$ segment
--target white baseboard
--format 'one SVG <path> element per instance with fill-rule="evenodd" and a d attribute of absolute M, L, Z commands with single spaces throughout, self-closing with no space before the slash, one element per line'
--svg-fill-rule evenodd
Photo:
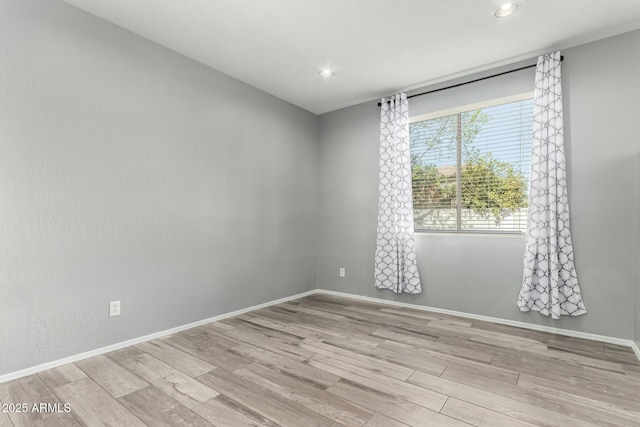
<path fill-rule="evenodd" d="M 0 383 L 3 383 L 67 364 L 137 344 L 166 336 L 188 329 L 242 314 L 259 309 L 300 298 L 310 295 L 315 294 L 318 290 L 312 290 L 306 292 L 275 300 L 234 311 L 169 329 L 114 344 L 86 352 L 74 355 L 17 371 L 6 374 L 0 376 Z"/>
<path fill-rule="evenodd" d="M 637 343 L 633 341 L 631 341 L 631 347 L 639 361 L 640 361 L 640 349 Z"/>
<path fill-rule="evenodd" d="M 410 308 L 425 311 L 451 315 L 470 319 L 479 320 L 527 329 L 552 333 L 560 335 L 614 344 L 633 348 L 640 362 L 640 352 L 633 341 L 601 335 L 539 325 L 505 319 L 473 314 L 438 308 L 414 304 L 392 301 L 346 293 L 319 289 L 316 293 L 324 294 L 389 305 Z"/>
<path fill-rule="evenodd" d="M 466 318 L 491 322 L 500 324 L 584 339 L 631 347 L 640 362 L 640 350 L 634 341 L 594 334 L 515 321 L 420 305 L 400 302 L 340 292 L 318 289 L 271 301 L 176 327 L 93 350 L 13 372 L 0 376 L 0 384 L 53 368 L 151 340 L 167 336 L 185 330 L 259 309 L 315 294 L 324 294 L 389 305 L 410 308 L 418 310 L 451 315 Z"/>

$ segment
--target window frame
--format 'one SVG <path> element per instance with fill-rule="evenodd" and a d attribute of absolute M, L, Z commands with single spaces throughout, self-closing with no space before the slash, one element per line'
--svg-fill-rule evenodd
<path fill-rule="evenodd" d="M 449 116 L 472 111 L 525 100 L 534 99 L 534 91 L 528 91 L 512 95 L 478 102 L 431 112 L 414 115 L 409 117 L 409 124 L 423 121 L 436 119 Z M 479 235 L 502 236 L 523 236 L 527 233 L 523 231 L 503 230 L 451 230 L 423 229 L 415 228 L 414 222 L 414 233 L 421 234 L 448 234 L 460 236 L 461 235 Z"/>

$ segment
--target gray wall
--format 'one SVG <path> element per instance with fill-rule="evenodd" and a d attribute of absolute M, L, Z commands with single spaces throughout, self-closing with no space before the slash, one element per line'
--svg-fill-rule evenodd
<path fill-rule="evenodd" d="M 317 194 L 317 117 L 309 113 L 63 3 L 45 0 L 2 0 L 0 10 L 0 375 L 118 342 L 316 288 Z M 110 319 L 107 315 L 109 300 L 122 301 L 122 316 Z"/>
<path fill-rule="evenodd" d="M 640 151 L 635 156 L 635 174 L 634 178 L 635 186 L 635 215 L 634 219 L 635 229 L 635 248 L 634 252 L 635 274 L 635 300 L 634 323 L 634 336 L 633 338 L 637 346 L 640 348 Z"/>
<path fill-rule="evenodd" d="M 420 296 L 397 295 L 374 288 L 372 275 L 375 246 L 377 198 L 379 109 L 373 101 L 320 116 L 320 199 L 319 288 L 423 305 L 628 339 L 633 336 L 634 309 L 633 208 L 633 154 L 637 151 L 638 137 L 634 126 L 637 100 L 640 96 L 640 54 L 640 30 L 615 37 L 565 50 L 563 68 L 566 146 L 573 234 L 578 275 L 589 314 L 584 316 L 553 321 L 536 313 L 520 313 L 515 303 L 520 287 L 525 239 L 521 236 L 417 234 L 417 250 L 424 291 Z M 499 78 L 414 99 L 409 103 L 412 115 L 532 90 L 534 71 L 530 69 Z M 338 267 L 346 267 L 347 278 L 338 278 Z"/>

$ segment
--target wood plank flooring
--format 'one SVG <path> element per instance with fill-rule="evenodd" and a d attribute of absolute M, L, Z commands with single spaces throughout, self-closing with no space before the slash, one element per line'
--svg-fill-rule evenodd
<path fill-rule="evenodd" d="M 269 307 L 85 360 L 0 385 L 0 402 L 7 404 L 27 404 L 28 412 L 0 413 L 0 427 L 45 426 L 242 426 L 325 427 L 480 426 L 640 426 L 640 364 L 629 348 L 405 308 L 399 308 L 324 295 L 316 295 Z M 33 404 L 58 404 L 40 412 L 32 410 Z M 63 404 L 70 404 L 70 412 L 63 411 Z"/>

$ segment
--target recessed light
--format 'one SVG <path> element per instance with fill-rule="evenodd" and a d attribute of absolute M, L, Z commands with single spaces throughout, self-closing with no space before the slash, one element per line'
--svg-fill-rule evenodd
<path fill-rule="evenodd" d="M 318 72 L 319 76 L 326 79 L 332 78 L 335 74 L 335 73 L 333 70 L 329 69 L 323 69 Z"/>
<path fill-rule="evenodd" d="M 498 18 L 501 18 L 509 16 L 515 13 L 519 9 L 520 3 L 515 1 L 510 2 L 506 2 L 499 6 L 495 7 L 493 11 L 493 15 Z"/>

